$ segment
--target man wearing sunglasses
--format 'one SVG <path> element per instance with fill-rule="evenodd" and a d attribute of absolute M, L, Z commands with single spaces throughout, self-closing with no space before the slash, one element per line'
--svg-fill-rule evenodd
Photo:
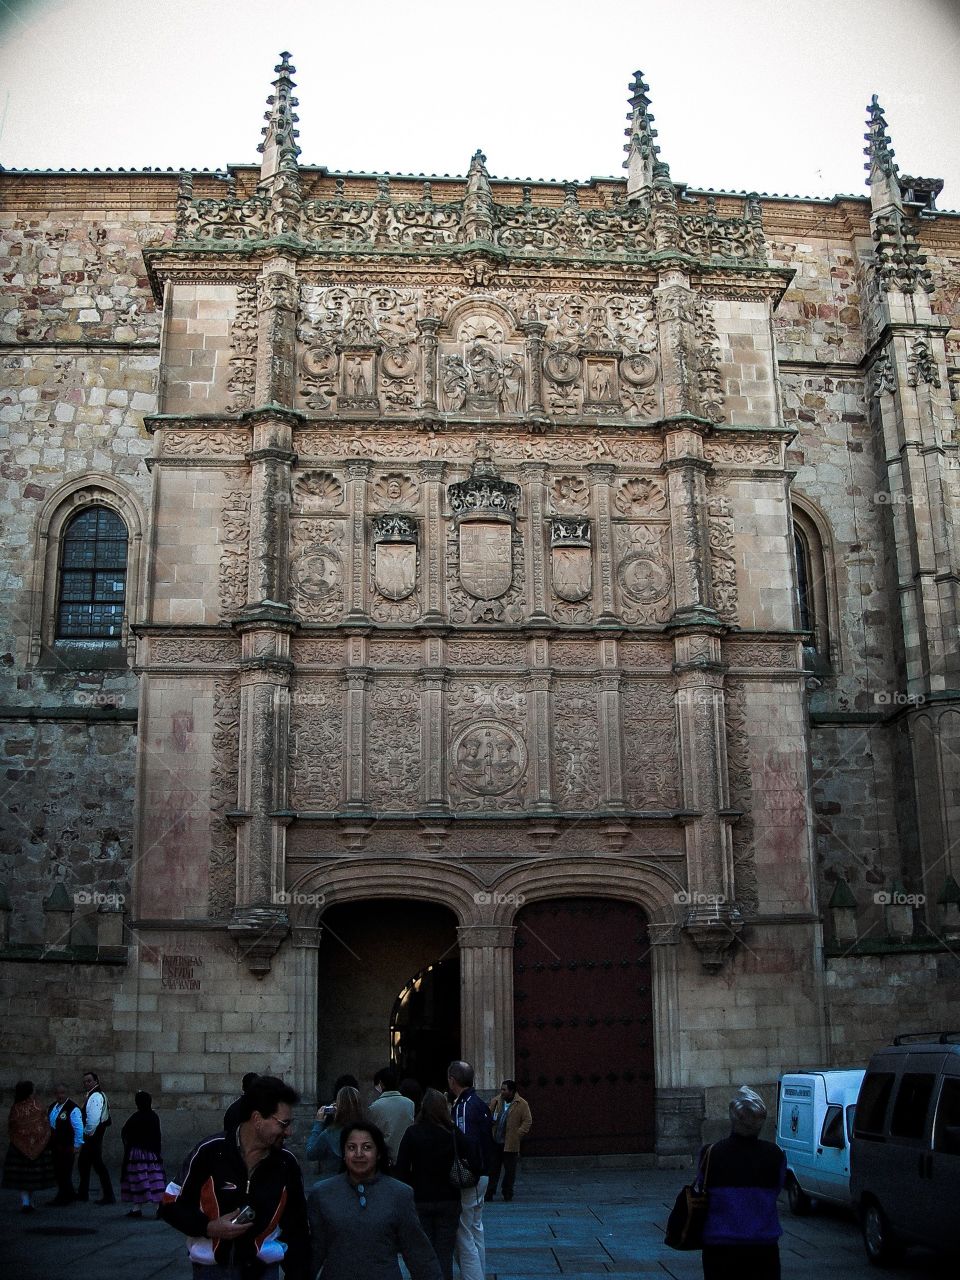
<path fill-rule="evenodd" d="M 157 1215 L 190 1237 L 188 1248 L 195 1280 L 280 1280 L 281 1265 L 285 1280 L 309 1280 L 309 1234 L 302 1176 L 296 1158 L 283 1147 L 292 1124 L 292 1107 L 300 1100 L 297 1092 L 276 1077 L 260 1076 L 241 1098 L 237 1129 L 206 1139 L 190 1154 L 181 1186 L 170 1183 Z"/>

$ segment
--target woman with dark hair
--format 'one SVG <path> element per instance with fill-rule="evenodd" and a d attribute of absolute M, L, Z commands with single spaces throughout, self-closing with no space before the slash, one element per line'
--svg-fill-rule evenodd
<path fill-rule="evenodd" d="M 316 1159 L 318 1176 L 322 1179 L 330 1177 L 342 1172 L 341 1138 L 344 1127 L 362 1119 L 363 1111 L 358 1088 L 348 1086 L 340 1089 L 337 1094 L 333 1116 L 325 1123 L 324 1108 L 319 1109 L 306 1143 L 305 1152 L 308 1159 Z"/>
<path fill-rule="evenodd" d="M 454 1127 L 446 1098 L 435 1089 L 429 1088 L 425 1092 L 417 1120 L 403 1135 L 394 1174 L 412 1187 L 418 1217 L 425 1233 L 433 1246 L 440 1264 L 443 1280 L 452 1280 L 455 1245 L 461 1206 L 461 1190 L 449 1179 L 455 1156 L 470 1166 L 472 1149 L 464 1135 Z"/>
<path fill-rule="evenodd" d="M 313 1266 L 323 1280 L 402 1280 L 397 1255 L 402 1256 L 412 1280 L 441 1280 L 441 1271 L 433 1250 L 418 1221 L 411 1189 L 388 1175 L 388 1152 L 384 1135 L 376 1125 L 363 1119 L 344 1127 L 341 1137 L 341 1152 L 346 1172 L 318 1183 L 308 1197 L 313 1249 Z"/>
<path fill-rule="evenodd" d="M 125 1123 L 121 1131 L 124 1152 L 121 1173 L 121 1200 L 134 1206 L 125 1216 L 138 1219 L 142 1218 L 142 1207 L 149 1203 L 160 1203 L 163 1197 L 166 1181 L 161 1155 L 161 1131 L 159 1118 L 152 1108 L 152 1096 L 144 1091 L 138 1091 L 135 1095 L 136 1110 Z"/>
<path fill-rule="evenodd" d="M 22 1213 L 32 1212 L 34 1208 L 32 1201 L 33 1192 L 54 1186 L 56 1182 L 50 1145 L 52 1131 L 45 1111 L 36 1097 L 32 1081 L 20 1081 L 15 1085 L 14 1100 L 8 1119 L 9 1145 L 4 1162 L 2 1188 L 19 1191 Z"/>

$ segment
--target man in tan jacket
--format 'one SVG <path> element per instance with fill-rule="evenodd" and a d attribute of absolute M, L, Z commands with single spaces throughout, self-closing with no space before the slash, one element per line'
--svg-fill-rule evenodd
<path fill-rule="evenodd" d="M 515 1080 L 504 1080 L 499 1094 L 492 1105 L 494 1155 L 485 1197 L 486 1201 L 492 1201 L 503 1169 L 502 1194 L 504 1201 L 512 1201 L 521 1140 L 528 1134 L 532 1125 L 532 1117 L 529 1105 L 517 1092 L 517 1086 Z"/>

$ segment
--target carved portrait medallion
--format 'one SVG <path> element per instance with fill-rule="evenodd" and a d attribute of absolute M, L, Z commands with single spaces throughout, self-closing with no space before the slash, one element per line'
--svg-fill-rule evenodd
<path fill-rule="evenodd" d="M 620 363 L 620 375 L 624 382 L 633 387 L 641 388 L 648 386 L 654 382 L 657 372 L 656 362 L 648 355 L 638 353 L 623 358 Z"/>
<path fill-rule="evenodd" d="M 665 598 L 670 588 L 670 579 L 668 571 L 660 562 L 648 554 L 638 551 L 626 555 L 618 567 L 618 579 L 622 590 L 629 598 L 642 604 L 652 604 Z"/>
<path fill-rule="evenodd" d="M 512 584 L 512 531 L 510 523 L 494 521 L 468 521 L 461 524 L 459 530 L 459 576 L 465 590 L 478 599 L 493 600 L 506 593 Z"/>
<path fill-rule="evenodd" d="M 302 596 L 308 599 L 321 600 L 332 594 L 339 588 L 342 578 L 342 567 L 340 557 L 331 547 L 321 547 L 306 552 L 293 562 L 291 569 L 293 584 Z"/>
<path fill-rule="evenodd" d="M 452 751 L 456 776 L 464 789 L 478 795 L 501 795 L 510 790 L 521 780 L 526 768 L 526 748 L 519 734 L 507 725 L 495 720 L 482 720 L 473 723 L 458 734 L 453 743 Z"/>

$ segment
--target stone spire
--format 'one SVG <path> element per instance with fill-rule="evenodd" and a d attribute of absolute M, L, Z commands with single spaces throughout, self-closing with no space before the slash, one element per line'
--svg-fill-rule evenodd
<path fill-rule="evenodd" d="M 628 141 L 624 148 L 628 155 L 623 167 L 628 170 L 627 189 L 627 200 L 635 199 L 652 188 L 655 176 L 669 178 L 669 170 L 665 163 L 658 160 L 660 149 L 653 140 L 659 135 L 653 125 L 654 117 L 650 111 L 649 86 L 644 82 L 641 71 L 636 71 L 631 87 L 629 127 L 624 131 Z"/>
<path fill-rule="evenodd" d="M 489 180 L 489 175 L 485 166 L 486 156 L 478 149 L 472 157 L 467 175 L 467 186 L 463 206 L 463 227 L 465 241 L 493 241 L 493 198 Z"/>
<path fill-rule="evenodd" d="M 298 101 L 292 92 L 295 86 L 292 76 L 296 70 L 289 61 L 291 55 L 287 52 L 281 52 L 281 63 L 274 68 L 278 78 L 273 82 L 274 92 L 267 99 L 269 108 L 264 117 L 267 123 L 262 131 L 264 141 L 257 147 L 263 158 L 261 165 L 261 183 L 273 178 L 280 172 L 294 174 L 298 172 L 297 159 L 301 151 L 296 142 L 299 132 L 294 126 L 299 121 L 295 111 Z"/>
<path fill-rule="evenodd" d="M 869 161 L 863 166 L 868 172 L 867 184 L 870 188 L 872 212 L 896 210 L 902 212 L 902 203 L 897 166 L 894 160 L 894 151 L 887 133 L 887 124 L 878 101 L 877 95 L 873 95 L 868 108 L 868 132 L 863 136 L 868 144 L 863 150 Z"/>

